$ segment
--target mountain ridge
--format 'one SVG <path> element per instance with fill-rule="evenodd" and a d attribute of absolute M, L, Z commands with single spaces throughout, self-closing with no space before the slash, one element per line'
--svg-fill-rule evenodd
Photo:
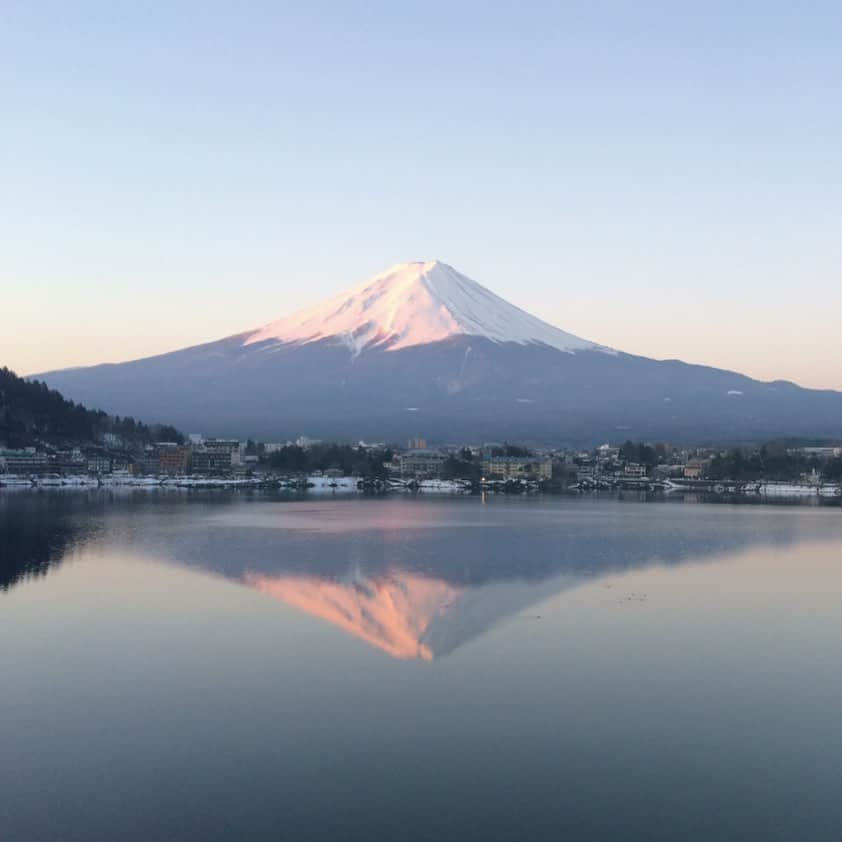
<path fill-rule="evenodd" d="M 538 443 L 584 445 L 630 438 L 688 443 L 746 443 L 793 435 L 842 437 L 842 392 L 811 390 L 783 381 L 761 382 L 735 372 L 673 360 L 654 360 L 605 347 L 567 333 L 510 304 L 445 264 L 432 261 L 401 264 L 346 292 L 257 329 L 187 348 L 129 362 L 51 372 L 38 377 L 72 397 L 120 414 L 159 419 L 208 434 L 249 436 L 271 440 L 293 438 L 301 434 L 341 440 L 367 439 L 396 441 L 420 434 L 437 441 L 529 440 Z"/>

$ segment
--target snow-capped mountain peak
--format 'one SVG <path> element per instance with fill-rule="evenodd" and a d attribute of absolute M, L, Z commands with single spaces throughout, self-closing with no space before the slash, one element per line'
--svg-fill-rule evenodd
<path fill-rule="evenodd" d="M 567 352 L 607 349 L 558 329 L 514 306 L 441 261 L 400 263 L 357 287 L 318 304 L 271 323 L 245 337 L 244 344 L 272 341 L 282 344 L 294 343 L 299 344 L 333 338 L 346 344 L 355 355 L 370 347 L 393 350 L 436 342 L 458 335 L 479 336 L 496 342 L 539 343 Z"/>

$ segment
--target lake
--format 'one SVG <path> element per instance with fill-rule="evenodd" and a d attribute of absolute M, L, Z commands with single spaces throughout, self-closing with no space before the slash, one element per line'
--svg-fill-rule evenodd
<path fill-rule="evenodd" d="M 842 509 L 834 507 L 715 505 L 564 498 L 285 499 L 270 494 L 22 491 L 0 494 L 0 835 L 3 842 L 177 840 L 837 840 L 842 838 Z"/>

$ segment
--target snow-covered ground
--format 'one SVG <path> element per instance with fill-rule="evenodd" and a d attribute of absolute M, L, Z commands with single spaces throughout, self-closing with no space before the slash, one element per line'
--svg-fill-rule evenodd
<path fill-rule="evenodd" d="M 350 477 L 332 478 L 320 476 L 308 476 L 306 480 L 308 492 L 324 493 L 349 492 L 356 492 L 361 478 L 352 476 Z"/>
<path fill-rule="evenodd" d="M 99 483 L 96 477 L 85 475 L 57 475 L 55 476 L 46 476 L 38 477 L 35 481 L 39 487 L 67 487 L 84 488 L 97 487 Z"/>
<path fill-rule="evenodd" d="M 9 474 L 2 474 L 0 477 L 0 487 L 32 487 L 32 480 L 28 477 Z"/>
<path fill-rule="evenodd" d="M 842 486 L 838 485 L 826 485 L 819 487 L 818 492 L 821 497 L 842 497 Z"/>
<path fill-rule="evenodd" d="M 539 343 L 567 352 L 582 350 L 613 351 L 560 330 L 511 304 L 444 263 L 433 261 L 399 264 L 359 286 L 316 305 L 273 322 L 246 336 L 244 346 L 272 340 L 280 344 L 309 342 L 332 337 L 346 345 L 355 356 L 368 346 L 379 346 L 387 351 L 435 342 L 459 335 L 482 337 L 496 342 Z"/>
<path fill-rule="evenodd" d="M 831 484 L 820 486 L 805 484 L 781 482 L 770 482 L 761 484 L 759 489 L 761 494 L 768 496 L 783 496 L 798 497 L 815 496 L 831 497 L 840 496 L 842 492 L 839 485 L 831 485 Z"/>
<path fill-rule="evenodd" d="M 104 476 L 101 479 L 101 485 L 106 486 L 146 487 L 159 486 L 161 483 L 161 479 L 157 477 L 135 476 L 126 471 Z"/>
<path fill-rule="evenodd" d="M 421 480 L 418 484 L 418 490 L 425 493 L 444 493 L 448 494 L 459 493 L 470 493 L 471 489 L 470 483 L 457 480 L 445 480 L 429 479 L 427 480 Z"/>

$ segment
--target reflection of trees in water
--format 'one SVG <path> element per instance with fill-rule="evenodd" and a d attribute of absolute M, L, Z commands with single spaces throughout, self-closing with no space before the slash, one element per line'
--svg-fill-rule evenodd
<path fill-rule="evenodd" d="M 87 531 L 84 518 L 76 517 L 90 511 L 90 503 L 86 495 L 46 493 L 13 492 L 0 495 L 0 591 L 6 591 L 26 579 L 45 576 L 50 569 L 61 564 L 69 549 L 83 538 Z"/>
<path fill-rule="evenodd" d="M 154 549 L 167 549 L 168 540 L 161 540 L 161 525 L 169 526 L 175 516 L 188 515 L 194 506 L 225 506 L 239 497 L 226 493 L 214 497 L 188 496 L 178 491 L 152 493 L 142 490 L 42 490 L 4 490 L 0 495 L 0 592 L 7 591 L 22 581 L 43 576 L 60 565 L 76 549 L 91 539 L 94 534 L 107 532 L 109 522 L 118 523 L 127 516 L 143 519 L 144 529 L 139 530 L 143 541 Z"/>

